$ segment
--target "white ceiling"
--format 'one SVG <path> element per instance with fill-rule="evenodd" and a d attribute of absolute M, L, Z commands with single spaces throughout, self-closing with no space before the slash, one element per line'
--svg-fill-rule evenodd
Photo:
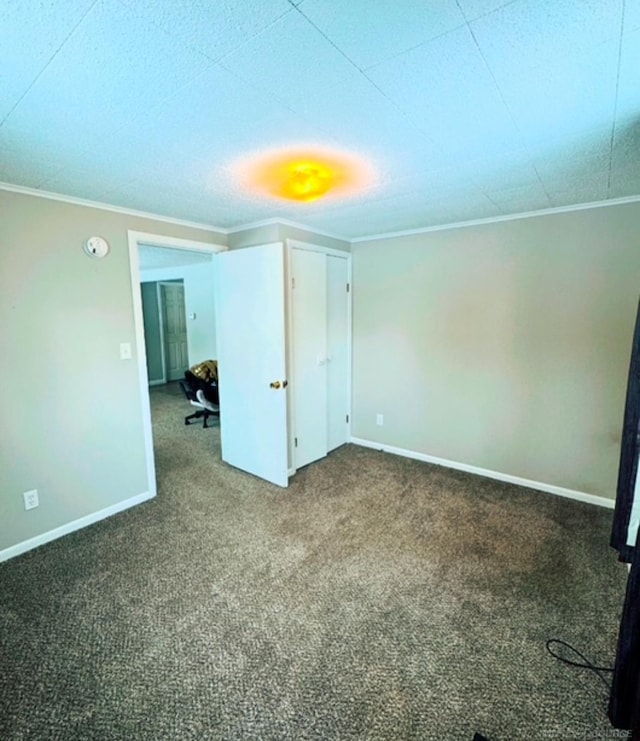
<path fill-rule="evenodd" d="M 265 219 L 283 218 L 347 238 L 640 195 L 640 0 L 255 0 L 2 0 L 0 7 L 0 181 L 231 229 Z M 348 150 L 367 159 L 379 173 L 377 183 L 358 196 L 302 204 L 257 197 L 242 191 L 233 180 L 232 164 L 248 153 L 299 144 Z"/>

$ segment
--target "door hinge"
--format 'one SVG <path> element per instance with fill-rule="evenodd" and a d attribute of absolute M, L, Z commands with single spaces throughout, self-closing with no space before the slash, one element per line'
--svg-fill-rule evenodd
<path fill-rule="evenodd" d="M 296 436 L 294 439 L 294 444 L 296 448 L 298 445 L 298 440 Z"/>
<path fill-rule="evenodd" d="M 346 290 L 348 294 L 350 291 L 350 285 L 348 282 L 346 285 Z"/>
<path fill-rule="evenodd" d="M 346 421 L 348 424 L 349 420 L 349 416 L 347 413 L 346 417 Z"/>
<path fill-rule="evenodd" d="M 295 279 L 293 276 L 291 279 L 291 285 L 292 289 L 295 289 Z"/>

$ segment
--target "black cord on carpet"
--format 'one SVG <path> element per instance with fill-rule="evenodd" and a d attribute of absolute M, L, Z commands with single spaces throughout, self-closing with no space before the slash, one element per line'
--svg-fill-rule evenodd
<path fill-rule="evenodd" d="M 611 689 L 611 684 L 604 678 L 603 673 L 613 673 L 613 668 L 596 666 L 578 650 L 570 644 L 560 639 L 549 639 L 546 643 L 546 649 L 556 659 L 570 666 L 588 669 L 596 673 L 610 693 Z M 582 659 L 582 663 L 570 660 L 554 652 L 551 647 L 554 643 L 563 646 L 571 651 L 576 655 Z"/>
<path fill-rule="evenodd" d="M 609 683 L 602 674 L 609 673 L 613 673 L 613 668 L 605 667 L 599 667 L 592 662 L 572 645 L 560 639 L 548 639 L 546 642 L 546 649 L 554 658 L 563 663 L 572 667 L 589 669 L 595 673 L 601 680 L 610 693 L 611 687 Z M 572 652 L 582 660 L 581 662 L 574 661 L 558 654 L 552 648 L 555 644 L 562 646 Z M 475 733 L 473 741 L 488 741 L 488 739 L 479 733 Z"/>

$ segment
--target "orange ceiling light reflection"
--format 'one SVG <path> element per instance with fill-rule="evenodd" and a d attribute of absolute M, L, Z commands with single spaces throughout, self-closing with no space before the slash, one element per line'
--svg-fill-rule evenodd
<path fill-rule="evenodd" d="M 310 202 L 324 197 L 329 194 L 344 196 L 356 192 L 372 181 L 372 171 L 370 166 L 350 154 L 317 150 L 282 150 L 260 155 L 245 161 L 238 167 L 240 178 L 244 186 L 252 190 L 288 200 Z"/>

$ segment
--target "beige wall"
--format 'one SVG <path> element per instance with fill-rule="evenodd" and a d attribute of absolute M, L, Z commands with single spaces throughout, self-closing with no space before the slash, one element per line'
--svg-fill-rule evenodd
<path fill-rule="evenodd" d="M 258 227 L 250 228 L 234 232 L 228 235 L 228 243 L 229 249 L 235 249 L 280 241 L 280 229 L 279 224 L 274 223 Z"/>
<path fill-rule="evenodd" d="M 358 243 L 353 246 L 354 326 L 353 435 L 379 443 L 572 490 L 614 498 L 629 354 L 640 284 L 640 204 L 634 203 Z M 384 427 L 375 426 L 376 413 L 384 413 Z"/>
<path fill-rule="evenodd" d="M 147 485 L 140 392 L 137 371 L 127 234 L 128 229 L 222 244 L 227 240 L 222 234 L 0 190 L 0 344 L 2 348 L 2 381 L 0 385 L 0 551 L 144 493 Z M 108 238 L 112 253 L 102 261 L 89 258 L 82 251 L 83 240 L 94 233 Z M 25 512 L 21 492 L 35 488 L 40 492 L 40 508 Z M 132 342 L 134 361 L 119 360 L 120 342 Z"/>
<path fill-rule="evenodd" d="M 273 223 L 254 227 L 228 234 L 228 244 L 230 249 L 234 249 L 282 241 L 288 238 L 311 243 L 320 246 L 349 252 L 351 242 L 320 234 L 287 224 Z"/>
<path fill-rule="evenodd" d="M 360 243 L 353 246 L 354 352 L 353 433 L 356 437 L 548 484 L 608 497 L 614 495 L 631 336 L 640 286 L 640 204 L 629 204 Z M 3 351 L 0 391 L 0 551 L 145 493 L 147 481 L 128 260 L 127 229 L 221 244 L 228 240 L 223 234 L 0 190 L 0 341 Z M 254 230 L 229 236 L 229 245 L 242 246 L 292 237 L 344 250 L 349 245 L 278 224 L 273 235 Z M 112 252 L 105 260 L 92 260 L 81 252 L 84 239 L 98 233 L 110 240 Z M 41 507 L 25 512 L 22 491 L 38 488 Z M 134 362 L 119 360 L 120 342 L 134 345 Z M 375 426 L 375 413 L 384 413 L 384 427 Z"/>
<path fill-rule="evenodd" d="M 351 248 L 350 241 L 339 239 L 321 234 L 317 234 L 311 231 L 285 224 L 280 225 L 280 226 L 280 240 L 293 239 L 304 242 L 327 248 L 349 252 Z"/>

